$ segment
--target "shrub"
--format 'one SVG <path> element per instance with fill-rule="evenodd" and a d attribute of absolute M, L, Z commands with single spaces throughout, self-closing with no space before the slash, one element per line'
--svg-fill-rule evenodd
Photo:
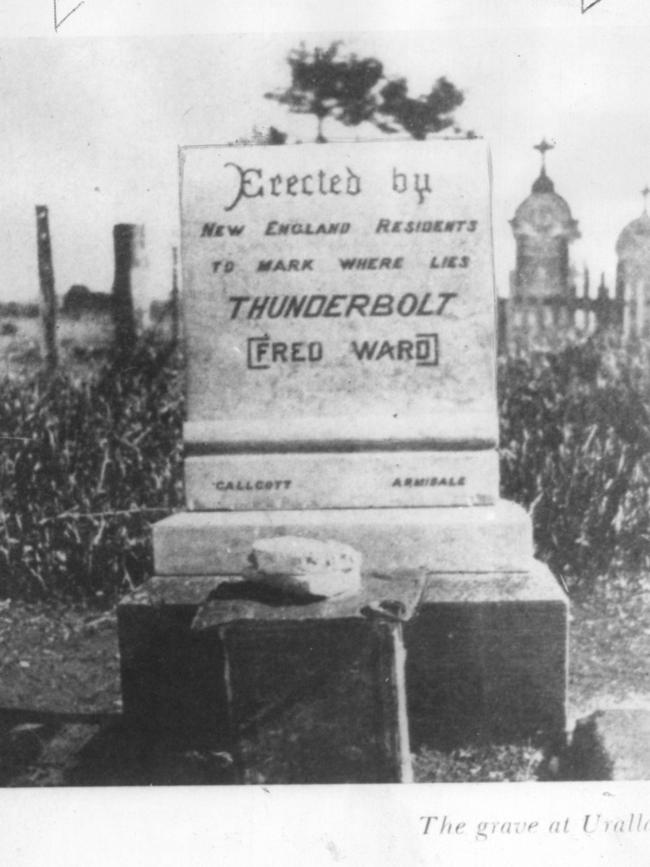
<path fill-rule="evenodd" d="M 108 361 L 87 381 L 62 372 L 51 379 L 30 375 L 0 383 L 0 489 L 2 493 L 2 521 L 0 525 L 0 595 L 32 598 L 50 596 L 103 599 L 110 603 L 118 593 L 152 573 L 150 525 L 182 503 L 181 470 L 181 433 L 182 403 L 178 357 L 172 358 L 149 340 L 139 348 L 127 368 Z"/>
<path fill-rule="evenodd" d="M 616 564 L 639 569 L 650 561 L 650 440 L 648 348 L 638 345 L 625 349 L 601 337 L 578 345 L 570 345 L 556 353 L 535 353 L 526 358 L 501 360 L 499 372 L 502 495 L 531 508 L 537 554 L 573 586 L 587 585 Z"/>

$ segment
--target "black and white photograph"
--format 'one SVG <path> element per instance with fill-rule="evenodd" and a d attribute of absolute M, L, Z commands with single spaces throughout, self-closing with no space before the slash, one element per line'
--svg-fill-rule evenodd
<path fill-rule="evenodd" d="M 590 845 L 593 862 L 618 851 L 619 863 L 641 863 L 650 835 L 647 787 L 624 787 L 650 778 L 650 13 L 616 0 L 562 0 L 514 5 L 443 4 L 394 28 L 371 9 L 351 27 L 277 23 L 267 8 L 263 27 L 139 27 L 82 29 L 94 3 L 62 3 L 47 34 L 0 33 L 0 538 L 0 793 L 38 789 L 134 804 L 141 796 L 252 804 L 253 792 L 332 805 L 335 791 L 352 792 L 365 809 L 376 791 L 407 799 L 417 851 L 385 853 L 385 863 L 431 864 L 436 838 L 448 845 L 525 845 L 541 857 L 541 840 Z M 464 790 L 473 800 L 472 816 L 451 815 L 439 793 L 462 805 Z M 563 800 L 564 809 L 543 820 L 525 804 Z M 612 793 L 619 784 L 638 797 L 622 806 Z M 345 859 L 330 838 L 325 863 Z"/>

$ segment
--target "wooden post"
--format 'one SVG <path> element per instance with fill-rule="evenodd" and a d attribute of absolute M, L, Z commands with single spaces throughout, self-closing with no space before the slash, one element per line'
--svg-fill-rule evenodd
<path fill-rule="evenodd" d="M 115 268 L 113 288 L 113 315 L 115 332 L 114 336 L 117 353 L 121 357 L 127 357 L 132 353 L 135 346 L 136 338 L 135 320 L 131 280 L 131 272 L 134 265 L 135 244 L 138 232 L 138 226 L 131 224 L 116 224 L 113 229 Z"/>
<path fill-rule="evenodd" d="M 507 355 L 508 351 L 508 308 L 512 303 L 511 299 L 501 298 L 497 298 L 497 351 L 499 355 Z"/>
<path fill-rule="evenodd" d="M 178 249 L 175 245 L 172 249 L 173 266 L 171 300 L 171 338 L 172 346 L 175 347 L 178 345 L 179 335 L 180 303 L 178 281 Z"/>
<path fill-rule="evenodd" d="M 45 365 L 48 371 L 54 371 L 58 363 L 58 358 L 56 340 L 56 300 L 48 212 L 47 206 L 36 205 L 38 264 L 41 299 L 40 308 L 43 331 Z"/>

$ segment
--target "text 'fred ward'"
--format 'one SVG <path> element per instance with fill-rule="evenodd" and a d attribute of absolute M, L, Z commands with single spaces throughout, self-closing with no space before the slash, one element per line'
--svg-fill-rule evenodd
<path fill-rule="evenodd" d="M 439 364 L 438 334 L 417 334 L 414 339 L 352 341 L 349 348 L 353 356 L 359 361 L 379 361 L 386 360 L 404 362 L 414 362 L 417 367 L 433 367 Z M 268 335 L 260 337 L 252 337 L 247 339 L 247 367 L 252 370 L 265 370 L 278 363 L 318 363 L 325 357 L 322 341 L 301 342 L 272 341 Z"/>

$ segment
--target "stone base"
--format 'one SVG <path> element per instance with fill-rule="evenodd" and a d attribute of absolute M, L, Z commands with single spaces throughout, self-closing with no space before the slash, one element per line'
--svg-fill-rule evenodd
<path fill-rule="evenodd" d="M 408 708 L 413 748 L 424 746 L 447 748 L 470 741 L 490 740 L 502 743 L 523 738 L 555 743 L 563 741 L 566 723 L 568 600 L 547 567 L 535 560 L 530 572 L 509 574 L 431 574 L 416 617 L 406 626 Z"/>
<path fill-rule="evenodd" d="M 351 733 L 349 756 L 357 755 L 356 780 L 387 778 L 386 767 L 402 767 L 404 735 L 399 723 L 398 668 L 393 664 L 399 647 L 391 621 L 403 627 L 406 650 L 406 689 L 411 745 L 415 751 L 424 746 L 443 748 L 469 741 L 533 738 L 546 742 L 563 741 L 565 727 L 568 601 L 544 565 L 534 562 L 529 572 L 501 573 L 430 574 L 426 581 L 403 572 L 379 579 L 364 579 L 365 605 L 354 595 L 292 608 L 287 622 L 286 608 L 273 601 L 245 598 L 251 588 L 235 576 L 160 576 L 125 598 L 118 608 L 124 711 L 127 722 L 142 734 L 153 751 L 168 743 L 193 748 L 233 750 L 238 756 L 240 780 L 280 775 L 268 756 L 279 750 L 288 762 L 292 735 L 297 735 L 310 758 L 302 782 L 320 775 L 320 781 L 340 779 L 341 764 L 331 767 L 309 739 L 310 721 L 320 714 L 331 729 L 340 717 Z M 376 758 L 358 752 L 361 731 L 350 724 L 351 717 L 378 722 L 391 741 L 382 754 L 377 733 L 368 736 Z M 319 680 L 318 662 L 339 659 L 337 679 L 321 681 L 330 688 L 310 693 L 304 687 Z M 300 770 L 285 763 L 282 780 L 296 782 Z M 398 600 L 384 609 L 369 601 Z M 226 674 L 238 669 L 235 686 Z M 279 703 L 268 717 L 275 695 Z M 381 671 L 388 692 L 379 684 Z M 381 627 L 371 626 L 374 616 Z M 294 670 L 296 660 L 305 664 Z"/>
<path fill-rule="evenodd" d="M 155 567 L 157 575 L 240 575 L 248 564 L 247 558 L 256 539 L 283 535 L 300 536 L 349 544 L 362 554 L 364 572 L 393 575 L 405 570 L 422 570 L 427 572 L 523 572 L 530 568 L 533 557 L 532 530 L 530 518 L 523 508 L 511 502 L 500 501 L 494 506 L 384 509 L 336 509 L 308 511 L 230 512 L 183 512 L 158 522 L 153 529 Z"/>

